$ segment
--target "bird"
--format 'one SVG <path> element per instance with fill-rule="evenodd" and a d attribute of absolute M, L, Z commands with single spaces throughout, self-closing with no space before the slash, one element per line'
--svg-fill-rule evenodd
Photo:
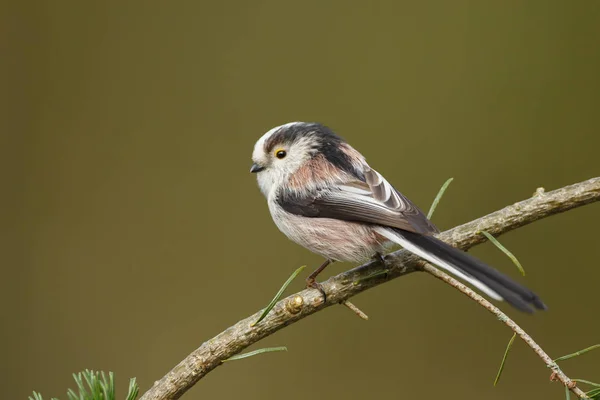
<path fill-rule="evenodd" d="M 259 189 L 266 198 L 271 216 L 276 226 L 292 241 L 325 258 L 325 262 L 306 279 L 308 287 L 318 289 L 327 296 L 315 277 L 334 261 L 359 263 L 376 257 L 385 262 L 382 256 L 392 245 L 397 245 L 451 274 L 495 300 L 505 301 L 520 311 L 531 313 L 536 309 L 545 310 L 546 306 L 534 292 L 471 255 L 435 237 L 439 230 L 416 205 L 400 192 L 366 162 L 366 158 L 326 125 L 315 122 L 291 122 L 270 129 L 257 140 L 253 150 L 251 172 L 256 174 Z"/>

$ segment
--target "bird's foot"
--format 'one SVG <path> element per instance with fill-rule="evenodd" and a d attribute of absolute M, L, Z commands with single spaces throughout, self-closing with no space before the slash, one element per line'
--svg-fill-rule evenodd
<path fill-rule="evenodd" d="M 312 288 L 317 290 L 322 294 L 324 304 L 327 300 L 327 296 L 325 292 L 321 283 L 317 282 L 315 278 L 311 277 L 310 277 L 306 279 L 306 287 L 308 288 Z"/>
<path fill-rule="evenodd" d="M 373 258 L 378 261 L 385 267 L 386 265 L 385 257 L 381 254 L 382 253 L 376 252 Z"/>
<path fill-rule="evenodd" d="M 388 273 L 389 269 L 387 268 L 387 264 L 385 258 L 381 253 L 377 252 L 376 254 L 375 252 L 374 258 L 377 262 L 378 260 L 384 268 L 383 272 L 384 278 L 387 278 Z"/>

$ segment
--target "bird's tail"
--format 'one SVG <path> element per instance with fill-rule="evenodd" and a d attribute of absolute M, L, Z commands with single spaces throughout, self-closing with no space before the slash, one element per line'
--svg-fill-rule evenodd
<path fill-rule="evenodd" d="M 392 241 L 400 245 L 407 250 L 443 269 L 477 288 L 492 298 L 498 300 L 504 300 L 518 309 L 529 313 L 533 312 L 532 306 L 541 310 L 545 310 L 546 306 L 537 295 L 527 288 L 470 255 L 432 236 L 427 236 L 398 229 L 384 228 L 377 228 L 377 232 Z"/>

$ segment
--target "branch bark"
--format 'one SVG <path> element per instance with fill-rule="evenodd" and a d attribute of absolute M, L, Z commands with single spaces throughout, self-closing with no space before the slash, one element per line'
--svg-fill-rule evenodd
<path fill-rule="evenodd" d="M 279 301 L 266 318 L 255 326 L 250 325 L 260 317 L 261 311 L 237 323 L 201 345 L 158 381 L 142 396 L 140 400 L 177 399 L 207 374 L 228 358 L 240 352 L 251 345 L 281 329 L 327 307 L 340 303 L 361 292 L 391 280 L 419 270 L 424 270 L 461 291 L 494 314 L 527 343 L 553 372 L 552 377 L 558 380 L 580 398 L 586 398 L 585 394 L 558 367 L 552 360 L 533 340 L 528 334 L 496 307 L 463 284 L 404 250 L 400 250 L 385 256 L 387 274 L 377 274 L 384 268 L 379 261 L 374 261 L 339 274 L 321 283 L 328 294 L 325 304 L 320 293 L 313 289 L 306 289 Z M 479 232 L 483 230 L 497 236 L 543 218 L 600 200 L 600 176 L 589 180 L 546 193 L 542 188 L 538 189 L 532 198 L 511 205 L 481 218 L 441 233 L 438 237 L 454 246 L 466 250 L 487 240 Z"/>

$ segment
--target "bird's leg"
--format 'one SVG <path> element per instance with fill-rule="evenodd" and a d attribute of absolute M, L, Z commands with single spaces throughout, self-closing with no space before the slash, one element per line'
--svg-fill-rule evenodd
<path fill-rule="evenodd" d="M 372 257 L 376 260 L 380 261 L 383 267 L 384 266 L 385 268 L 386 264 L 385 259 L 383 255 L 381 254 L 382 253 L 376 252 L 374 256 Z"/>
<path fill-rule="evenodd" d="M 316 282 L 316 278 L 327 266 L 333 262 L 332 260 L 326 259 L 322 264 L 322 265 L 309 275 L 306 280 L 307 284 L 312 284 L 310 283 Z"/>
<path fill-rule="evenodd" d="M 327 299 L 326 294 L 321 284 L 316 281 L 316 277 L 330 264 L 334 261 L 327 259 L 322 264 L 322 265 L 313 272 L 307 277 L 306 282 L 307 287 L 312 288 L 319 290 L 323 296 L 325 303 Z"/>

